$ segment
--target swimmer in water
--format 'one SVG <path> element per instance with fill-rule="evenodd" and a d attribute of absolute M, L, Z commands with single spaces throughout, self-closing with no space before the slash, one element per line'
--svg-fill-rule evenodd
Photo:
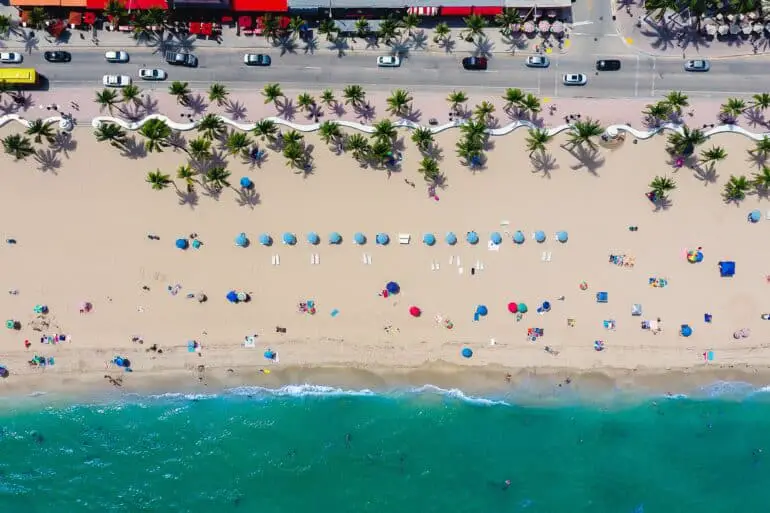
<path fill-rule="evenodd" d="M 507 479 L 504 481 L 503 490 L 507 490 L 509 488 L 511 484 L 511 480 L 509 479 Z"/>

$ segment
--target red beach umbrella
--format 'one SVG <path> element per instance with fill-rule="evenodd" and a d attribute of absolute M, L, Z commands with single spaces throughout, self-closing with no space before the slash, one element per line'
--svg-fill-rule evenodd
<path fill-rule="evenodd" d="M 508 309 L 510 313 L 514 313 L 514 314 L 518 312 L 518 307 L 517 303 L 513 302 L 512 302 L 508 304 Z"/>
<path fill-rule="evenodd" d="M 411 306 L 409 310 L 410 315 L 414 317 L 420 317 L 421 313 L 421 309 L 416 306 Z"/>

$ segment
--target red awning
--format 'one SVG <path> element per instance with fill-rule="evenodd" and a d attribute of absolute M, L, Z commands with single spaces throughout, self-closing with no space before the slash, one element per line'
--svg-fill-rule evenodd
<path fill-rule="evenodd" d="M 84 23 L 88 25 L 93 25 L 96 21 L 96 14 L 93 12 L 86 12 L 83 19 Z"/>
<path fill-rule="evenodd" d="M 74 26 L 76 27 L 82 24 L 82 15 L 81 13 L 73 11 L 69 13 L 68 22 L 69 24 Z"/>
<path fill-rule="evenodd" d="M 503 7 L 493 6 L 473 6 L 473 14 L 484 16 L 495 16 L 503 12 Z"/>
<path fill-rule="evenodd" d="M 201 34 L 205 36 L 211 36 L 213 32 L 213 27 L 212 23 L 202 23 L 200 28 L 201 30 Z"/>
<path fill-rule="evenodd" d="M 104 9 L 106 4 L 106 0 L 86 0 L 86 6 L 88 9 L 97 10 L 102 10 Z"/>
<path fill-rule="evenodd" d="M 231 6 L 232 10 L 238 12 L 288 12 L 288 0 L 233 0 Z"/>
<path fill-rule="evenodd" d="M 224 15 L 226 16 L 222 16 L 221 21 L 223 23 L 230 23 L 234 21 L 233 17 L 228 15 Z"/>
<path fill-rule="evenodd" d="M 240 28 L 251 28 L 252 24 L 252 18 L 249 16 L 240 16 L 238 19 L 238 24 Z"/>
<path fill-rule="evenodd" d="M 192 34 L 200 34 L 201 32 L 201 23 L 199 22 L 191 22 L 189 26 L 189 32 Z"/>
<path fill-rule="evenodd" d="M 157 8 L 165 10 L 169 9 L 166 0 L 123 0 L 124 5 L 129 9 L 135 9 L 144 10 L 152 8 Z"/>
<path fill-rule="evenodd" d="M 291 19 L 287 16 L 282 16 L 279 20 L 279 25 L 281 29 L 285 29 L 289 26 Z"/>
<path fill-rule="evenodd" d="M 441 7 L 441 16 L 470 16 L 472 12 L 472 6 L 466 7 Z"/>

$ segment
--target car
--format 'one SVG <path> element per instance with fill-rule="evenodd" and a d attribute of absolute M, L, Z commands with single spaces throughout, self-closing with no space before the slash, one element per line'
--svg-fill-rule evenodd
<path fill-rule="evenodd" d="M 172 51 L 167 51 L 165 54 L 165 58 L 166 62 L 172 65 L 176 65 L 188 67 L 198 67 L 198 60 L 196 56 L 192 54 Z"/>
<path fill-rule="evenodd" d="M 389 55 L 384 56 L 377 56 L 377 63 L 378 67 L 399 67 L 401 63 L 400 57 Z"/>
<path fill-rule="evenodd" d="M 105 58 L 108 62 L 113 63 L 127 63 L 129 60 L 129 54 L 125 51 L 119 50 L 121 51 L 109 51 L 105 52 Z"/>
<path fill-rule="evenodd" d="M 164 70 L 160 69 L 150 68 L 141 68 L 139 71 L 139 76 L 142 80 L 155 81 L 161 81 L 167 79 L 167 74 Z"/>
<path fill-rule="evenodd" d="M 540 55 L 533 55 L 527 57 L 525 61 L 525 66 L 533 68 L 547 68 L 550 64 L 550 60 L 546 56 Z"/>
<path fill-rule="evenodd" d="M 462 65 L 464 69 L 469 70 L 486 70 L 488 62 L 486 58 L 482 57 L 467 57 L 462 59 Z"/>
<path fill-rule="evenodd" d="M 21 63 L 23 59 L 22 54 L 17 52 L 2 52 L 0 55 L 0 63 Z"/>
<path fill-rule="evenodd" d="M 616 71 L 620 70 L 621 66 L 621 60 L 612 59 L 610 60 L 596 60 L 596 67 L 597 71 Z"/>
<path fill-rule="evenodd" d="M 710 70 L 710 65 L 709 61 L 705 60 L 689 60 L 684 63 L 684 70 L 691 72 L 706 72 Z"/>
<path fill-rule="evenodd" d="M 43 55 L 45 60 L 52 63 L 62 63 L 71 61 L 71 54 L 66 51 L 46 51 Z"/>
<path fill-rule="evenodd" d="M 105 87 L 109 87 L 120 88 L 125 87 L 131 85 L 132 81 L 131 77 L 127 75 L 104 75 L 102 82 Z"/>
<path fill-rule="evenodd" d="M 243 62 L 248 66 L 271 66 L 271 60 L 270 56 L 263 54 L 256 54 L 248 53 L 244 55 Z"/>
<path fill-rule="evenodd" d="M 569 86 L 581 86 L 587 84 L 587 75 L 580 73 L 576 74 L 563 74 L 563 84 Z"/>

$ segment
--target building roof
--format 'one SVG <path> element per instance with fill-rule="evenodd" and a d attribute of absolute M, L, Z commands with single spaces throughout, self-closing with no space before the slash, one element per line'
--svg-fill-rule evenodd
<path fill-rule="evenodd" d="M 570 0 L 450 0 L 328 0 L 288 0 L 289 9 L 331 8 L 329 9 L 342 8 L 350 9 L 359 8 L 395 8 L 418 7 L 462 7 L 473 6 L 519 8 L 531 8 L 546 9 L 572 6 Z"/>

